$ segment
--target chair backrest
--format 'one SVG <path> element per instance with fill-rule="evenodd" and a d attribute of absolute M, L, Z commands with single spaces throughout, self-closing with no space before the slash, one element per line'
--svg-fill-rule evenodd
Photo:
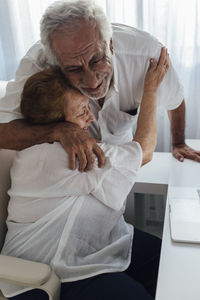
<path fill-rule="evenodd" d="M 6 226 L 5 221 L 7 217 L 7 213 L 8 197 L 7 192 L 10 186 L 10 167 L 11 167 L 15 151 L 9 150 L 0 149 L 0 249 L 1 251 L 5 237 L 6 230 Z M 7 83 L 9 82 L 5 81 L 0 81 L 0 100 L 1 102 L 1 98 L 5 95 Z"/>
<path fill-rule="evenodd" d="M 8 202 L 9 198 L 7 192 L 10 186 L 10 168 L 12 164 L 15 153 L 16 152 L 12 150 L 8 150 L 0 149 L 0 250 L 1 250 L 5 238 L 6 230 L 6 226 L 5 222 L 7 217 L 7 210 Z"/>

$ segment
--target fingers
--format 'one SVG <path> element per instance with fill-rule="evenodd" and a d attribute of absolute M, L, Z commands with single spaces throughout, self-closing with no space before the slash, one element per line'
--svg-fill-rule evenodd
<path fill-rule="evenodd" d="M 200 162 L 200 152 L 195 150 L 191 148 L 186 145 L 182 146 L 174 147 L 173 150 L 173 156 L 178 160 L 181 162 L 185 161 L 184 160 L 184 158 L 193 160 L 199 162 Z"/>
<path fill-rule="evenodd" d="M 69 163 L 69 167 L 71 170 L 75 170 L 76 164 L 76 156 L 74 152 L 69 152 L 68 155 Z"/>
<path fill-rule="evenodd" d="M 82 172 L 84 171 L 87 165 L 87 159 L 85 153 L 80 149 L 79 151 L 75 152 L 69 151 L 68 154 L 69 163 L 69 167 L 71 170 L 75 170 L 76 166 L 76 158 L 78 158 L 79 164 L 79 171 Z"/>
<path fill-rule="evenodd" d="M 105 155 L 102 149 L 97 145 L 96 144 L 93 150 L 93 151 L 97 157 L 98 161 L 98 167 L 100 168 L 104 166 L 105 162 Z"/>
<path fill-rule="evenodd" d="M 85 152 L 81 151 L 78 153 L 77 154 L 79 162 L 79 171 L 81 172 L 85 171 L 84 172 L 90 171 L 93 168 L 95 160 L 94 155 L 95 154 L 97 158 L 98 162 L 98 167 L 101 168 L 104 166 L 105 162 L 105 155 L 103 151 L 98 145 L 94 144 L 93 148 L 91 149 L 85 149 Z"/>
<path fill-rule="evenodd" d="M 82 170 L 86 172 L 91 170 L 93 167 L 95 161 L 94 156 L 92 151 L 90 151 L 86 150 L 85 152 L 87 160 L 87 163 L 84 169 Z"/>
<path fill-rule="evenodd" d="M 152 71 L 156 70 L 157 66 L 157 64 L 156 60 L 152 58 L 151 60 L 150 58 L 150 63 L 149 70 L 153 70 Z"/>
<path fill-rule="evenodd" d="M 79 171 L 82 172 L 86 169 L 87 163 L 87 157 L 85 151 L 81 149 L 79 149 L 78 153 L 77 151 L 77 156 L 79 163 Z"/>
<path fill-rule="evenodd" d="M 193 152 L 188 154 L 187 155 L 186 153 L 185 158 L 190 159 L 195 161 L 200 162 L 200 157 L 197 153 Z"/>
<path fill-rule="evenodd" d="M 165 65 L 167 63 L 168 59 L 168 55 L 167 48 L 166 47 L 162 47 L 161 49 L 161 53 L 158 61 L 158 64 L 163 65 Z"/>
<path fill-rule="evenodd" d="M 71 152 L 68 153 L 69 161 L 69 167 L 71 170 L 75 170 L 76 166 L 76 158 L 78 159 L 79 167 L 80 168 L 78 168 L 80 172 L 87 171 L 91 170 L 94 164 L 94 156 L 92 151 L 80 149 L 75 153 L 74 151 L 73 153 Z"/>
<path fill-rule="evenodd" d="M 199 157 L 200 155 L 200 151 L 194 151 L 194 153 L 198 155 Z"/>
<path fill-rule="evenodd" d="M 95 161 L 93 153 L 96 155 L 98 162 L 98 167 L 101 168 L 104 166 L 105 162 L 105 155 L 103 151 L 99 146 L 95 144 L 92 150 L 94 151 L 92 152 L 88 151 L 86 152 L 87 160 L 87 165 L 85 169 L 84 170 L 84 171 L 88 171 L 92 169 L 94 164 L 94 159 Z"/>
<path fill-rule="evenodd" d="M 167 49 L 166 47 L 162 47 L 160 57 L 158 63 L 158 67 L 160 67 L 164 69 L 164 71 L 168 72 L 167 71 L 168 69 L 170 64 L 169 57 L 169 53 L 168 55 Z"/>
<path fill-rule="evenodd" d="M 178 161 L 183 162 L 184 160 L 184 156 L 178 152 L 174 153 L 173 154 L 173 155 Z"/>
<path fill-rule="evenodd" d="M 85 171 L 84 172 L 90 171 L 93 168 L 95 160 L 94 155 L 95 154 L 97 158 L 98 162 L 98 167 L 101 168 L 104 166 L 105 162 L 105 155 L 102 149 L 96 144 L 94 144 L 93 148 L 88 148 L 87 146 L 83 147 L 81 147 L 75 151 L 74 152 L 70 151 L 68 152 L 69 162 L 69 167 L 72 171 L 73 170 L 76 168 L 76 158 L 78 159 L 79 167 L 79 171 L 81 172 Z"/>
<path fill-rule="evenodd" d="M 190 153 L 185 153 L 184 155 L 178 152 L 176 153 L 174 153 L 173 156 L 178 160 L 181 162 L 185 161 L 184 160 L 184 158 L 193 160 L 199 162 L 200 162 L 200 157 L 199 155 L 195 153 L 192 153 L 188 154 Z"/>

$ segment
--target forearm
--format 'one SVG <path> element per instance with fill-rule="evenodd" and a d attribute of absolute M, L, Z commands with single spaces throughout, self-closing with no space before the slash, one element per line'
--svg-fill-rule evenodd
<path fill-rule="evenodd" d="M 176 145 L 184 144 L 185 142 L 185 103 L 184 98 L 180 106 L 177 108 L 173 110 L 169 110 L 168 112 L 168 116 L 170 121 L 171 132 L 172 138 L 172 144 L 173 146 Z"/>
<path fill-rule="evenodd" d="M 3 149 L 21 150 L 30 147 L 34 145 L 43 143 L 48 142 L 54 142 L 56 138 L 55 137 L 55 124 L 45 125 L 33 125 L 29 124 L 23 120 L 15 120 L 9 123 L 4 123 L 0 124 L 0 148 Z"/>
<path fill-rule="evenodd" d="M 87 171 L 92 169 L 94 161 L 93 153 L 97 156 L 98 160 L 98 166 L 101 167 L 103 166 L 105 161 L 105 157 L 103 152 L 99 146 L 97 145 L 96 140 L 92 138 L 77 125 L 69 122 L 61 122 L 44 125 L 34 125 L 27 123 L 23 120 L 16 120 L 9 123 L 0 123 L 0 149 L 22 150 L 37 144 L 57 142 L 61 142 L 60 143 L 69 156 L 69 166 L 73 171 L 76 167 L 76 157 L 79 161 L 79 170 L 82 171 L 84 170 Z"/>
<path fill-rule="evenodd" d="M 156 110 L 156 92 L 149 92 L 145 93 L 144 91 L 142 102 L 140 107 L 140 111 L 138 119 L 136 132 L 134 137 L 134 141 L 136 141 L 140 143 L 143 153 L 143 164 L 144 164 L 151 160 L 153 152 L 155 149 L 157 137 L 157 131 Z"/>

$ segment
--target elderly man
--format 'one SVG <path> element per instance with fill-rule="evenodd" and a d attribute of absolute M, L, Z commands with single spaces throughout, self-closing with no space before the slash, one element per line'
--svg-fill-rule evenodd
<path fill-rule="evenodd" d="M 69 159 L 69 166 L 74 170 L 76 158 L 78 156 L 80 171 L 92 169 L 95 155 L 98 159 L 99 167 L 104 166 L 104 153 L 96 143 L 96 139 L 113 144 L 125 143 L 132 140 L 133 136 L 132 130 L 137 120 L 137 111 L 142 98 L 145 74 L 149 67 L 149 58 L 160 58 L 161 44 L 148 34 L 132 28 L 118 24 L 111 27 L 101 8 L 89 0 L 77 0 L 73 1 L 61 1 L 49 7 L 43 17 L 41 24 L 41 35 L 42 45 L 39 41 L 31 48 L 21 62 L 14 81 L 9 83 L 6 97 L 0 102 L 0 148 L 5 148 L 21 150 L 36 144 L 58 141 L 68 153 Z M 20 110 L 20 96 L 24 83 L 29 76 L 49 66 L 50 65 L 59 65 L 69 83 L 91 99 L 91 107 L 97 121 L 90 127 L 90 137 L 80 128 L 74 124 L 63 122 L 46 125 L 28 125 L 22 118 Z M 134 273 L 135 282 L 125 273 L 107 273 L 92 277 L 67 283 L 62 286 L 61 299 L 123 299 L 153 299 L 155 292 L 160 250 L 160 240 L 147 234 L 134 232 L 133 240 L 132 263 L 127 270 L 128 275 Z M 169 111 L 172 131 L 173 145 L 173 151 L 177 158 L 181 160 L 186 156 L 200 161 L 199 155 L 194 151 L 186 146 L 184 142 L 184 123 L 185 107 L 182 90 L 174 70 L 170 67 L 158 91 L 158 102 L 166 107 Z M 38 294 L 36 289 L 35 294 L 25 294 L 25 299 L 47 299 Z M 143 284 L 152 296 L 146 294 L 139 283 Z"/>
<path fill-rule="evenodd" d="M 0 148 L 15 149 L 20 150 L 39 143 L 59 141 L 69 154 L 70 166 L 74 170 L 76 156 L 79 161 L 79 170 L 86 171 L 92 169 L 95 154 L 98 159 L 100 168 L 104 163 L 104 154 L 98 146 L 95 139 L 119 143 L 123 142 L 115 137 L 126 135 L 127 127 L 133 126 L 137 118 L 137 109 L 140 104 L 145 73 L 148 68 L 149 58 L 153 57 L 158 58 L 160 54 L 161 44 L 148 34 L 127 26 L 123 26 L 118 24 L 111 27 L 106 17 L 100 8 L 88 1 L 63 1 L 63 3 L 54 5 L 47 10 L 41 22 L 41 33 L 42 45 L 39 41 L 31 48 L 21 62 L 16 74 L 16 79 L 8 85 L 7 94 L 0 104 Z M 97 120 L 92 129 L 91 133 L 95 140 L 89 137 L 74 125 L 62 123 L 45 126 L 31 126 L 24 122 L 19 108 L 20 94 L 26 78 L 49 65 L 59 65 L 72 85 L 94 100 L 91 105 Z M 185 157 L 200 161 L 200 154 L 187 146 L 184 139 L 185 117 L 185 104 L 182 90 L 173 67 L 170 67 L 167 75 L 158 92 L 159 103 L 165 106 L 168 112 L 171 125 L 173 152 L 174 156 L 182 162 Z"/>

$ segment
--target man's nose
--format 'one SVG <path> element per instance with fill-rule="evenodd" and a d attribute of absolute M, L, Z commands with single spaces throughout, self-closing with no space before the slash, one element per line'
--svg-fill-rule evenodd
<path fill-rule="evenodd" d="M 99 80 L 100 78 L 98 77 L 100 77 L 98 72 L 96 71 L 90 70 L 90 69 L 86 71 L 84 75 L 84 79 L 83 80 L 85 87 L 95 89 L 100 84 Z"/>

